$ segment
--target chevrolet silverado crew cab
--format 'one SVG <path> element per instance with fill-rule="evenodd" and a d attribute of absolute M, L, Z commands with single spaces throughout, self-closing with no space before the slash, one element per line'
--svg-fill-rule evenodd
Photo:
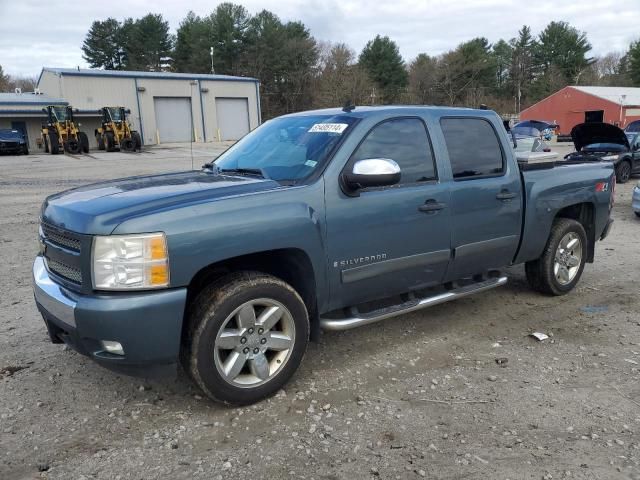
<path fill-rule="evenodd" d="M 40 251 L 33 266 L 35 298 L 53 342 L 63 342 L 111 369 L 146 375 L 157 367 L 181 363 L 195 383 L 212 399 L 234 404 L 253 403 L 277 391 L 293 375 L 303 358 L 308 342 L 324 330 L 345 330 L 496 287 L 506 282 L 502 267 L 525 263 L 527 280 L 535 290 L 552 295 L 564 295 L 575 287 L 587 262 L 594 262 L 594 243 L 608 234 L 616 175 L 610 162 L 565 162 L 519 165 L 501 120 L 493 111 L 428 107 L 347 107 L 293 114 L 267 121 L 199 171 L 129 178 L 90 185 L 48 197 L 41 208 Z"/>

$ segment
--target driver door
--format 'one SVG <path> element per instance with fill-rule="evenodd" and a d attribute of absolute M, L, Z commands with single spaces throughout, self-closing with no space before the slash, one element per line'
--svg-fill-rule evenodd
<path fill-rule="evenodd" d="M 337 195 L 326 193 L 326 203 L 329 274 L 331 293 L 330 308 L 335 309 L 439 284 L 443 280 L 450 258 L 449 193 L 447 185 L 439 182 L 437 169 L 426 125 L 420 117 L 400 117 L 386 120 L 373 127 L 351 156 L 344 170 L 349 172 L 357 160 L 383 158 L 394 160 L 401 168 L 401 179 L 398 184 L 388 187 L 373 187 L 360 189 L 355 197 L 338 190 Z"/>

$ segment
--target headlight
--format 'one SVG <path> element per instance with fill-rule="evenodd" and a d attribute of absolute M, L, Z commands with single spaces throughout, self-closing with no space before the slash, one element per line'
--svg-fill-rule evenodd
<path fill-rule="evenodd" d="M 607 155 L 609 156 L 604 156 L 600 158 L 603 160 L 610 161 L 614 161 L 618 160 L 619 156 L 620 155 Z"/>
<path fill-rule="evenodd" d="M 94 237 L 92 256 L 92 267 L 93 285 L 95 289 L 106 290 L 150 289 L 167 287 L 169 283 L 169 263 L 166 239 L 164 233 L 149 233 L 151 234 L 127 235 L 99 236 Z"/>

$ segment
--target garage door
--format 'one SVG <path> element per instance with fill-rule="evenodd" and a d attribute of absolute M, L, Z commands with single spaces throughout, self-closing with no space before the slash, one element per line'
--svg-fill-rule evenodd
<path fill-rule="evenodd" d="M 154 97 L 155 117 L 160 143 L 185 142 L 190 142 L 192 139 L 192 132 L 191 101 L 189 97 Z"/>
<path fill-rule="evenodd" d="M 238 140 L 249 132 L 249 123 L 248 98 L 216 98 L 216 110 L 221 140 Z"/>

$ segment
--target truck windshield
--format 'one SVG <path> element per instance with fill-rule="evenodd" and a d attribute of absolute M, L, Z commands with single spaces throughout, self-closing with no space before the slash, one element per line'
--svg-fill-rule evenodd
<path fill-rule="evenodd" d="M 53 113 L 58 122 L 63 122 L 67 120 L 67 111 L 66 107 L 53 107 Z"/>
<path fill-rule="evenodd" d="M 120 108 L 108 108 L 108 110 L 112 120 L 115 122 L 119 122 L 123 120 L 122 117 Z"/>
<path fill-rule="evenodd" d="M 346 136 L 357 119 L 346 115 L 311 115 L 307 116 L 282 117 L 268 121 L 247 135 L 221 155 L 215 162 L 219 171 L 259 171 L 266 177 L 278 181 L 298 181 L 307 178 L 327 161 L 342 138 Z"/>

